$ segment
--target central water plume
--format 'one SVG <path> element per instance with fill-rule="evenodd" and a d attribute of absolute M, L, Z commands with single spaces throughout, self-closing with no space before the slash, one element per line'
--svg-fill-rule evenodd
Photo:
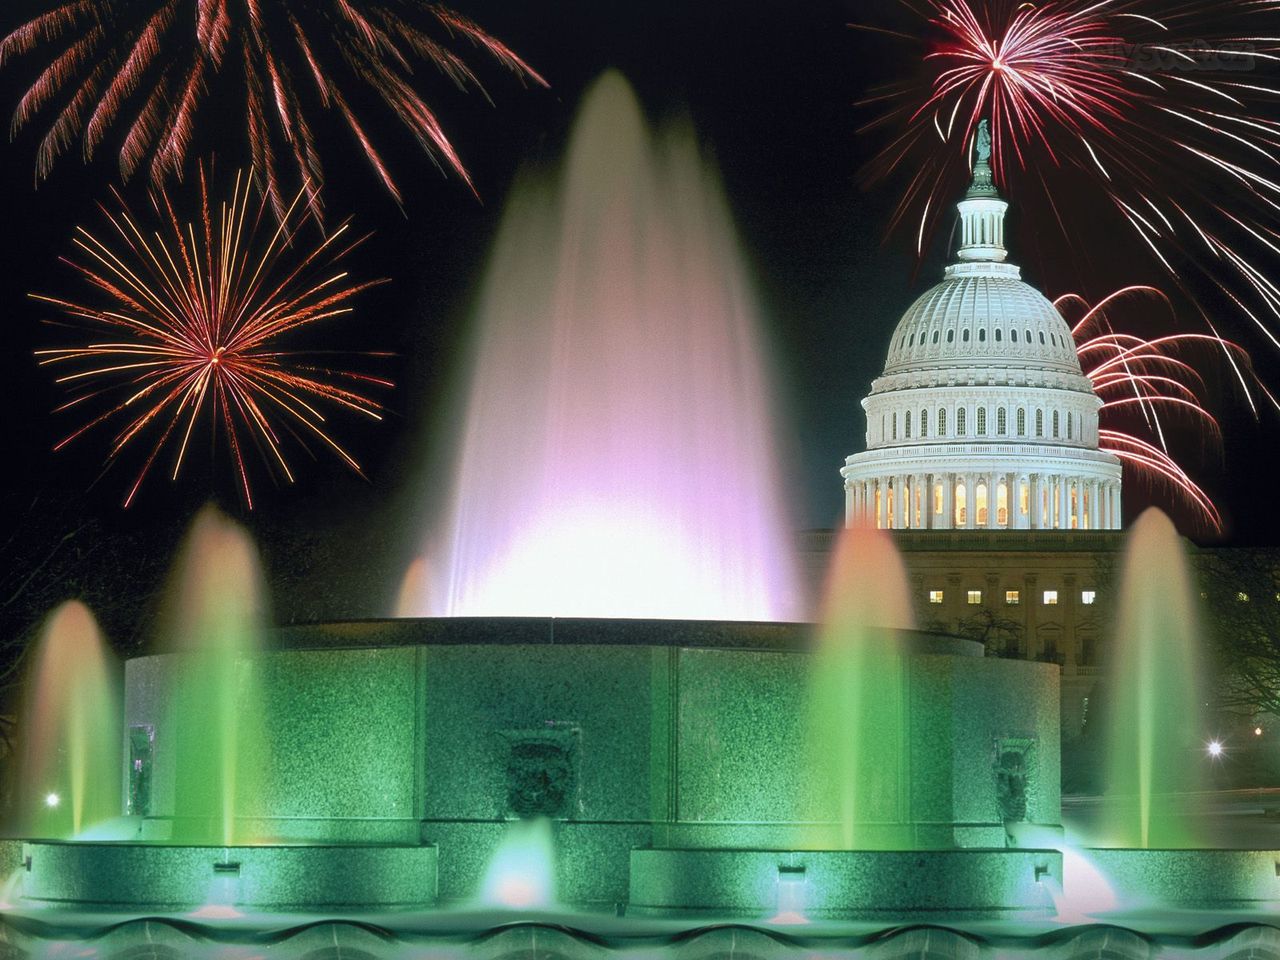
<path fill-rule="evenodd" d="M 794 577 L 790 527 L 783 504 L 756 310 L 724 198 L 689 129 L 653 136 L 626 81 L 612 72 L 594 83 L 579 113 L 562 174 L 550 185 L 528 178 L 515 188 L 483 285 L 472 378 L 449 500 L 427 539 L 422 589 L 401 592 L 419 600 L 401 613 L 440 615 L 535 615 L 778 620 L 801 615 Z"/>
<path fill-rule="evenodd" d="M 260 652 L 264 615 L 260 567 L 256 551 L 246 532 L 209 506 L 196 519 L 180 557 L 169 592 L 165 639 L 168 650 L 181 654 L 165 729 L 172 732 L 175 770 L 174 839 L 189 843 L 229 844 L 257 837 L 245 836 L 237 821 L 258 794 L 266 747 L 256 653 Z"/>
<path fill-rule="evenodd" d="M 1104 704 L 1107 784 L 1101 845 L 1137 848 L 1196 847 L 1194 793 L 1203 788 L 1201 730 L 1203 691 L 1200 682 L 1200 639 L 1189 567 L 1181 541 L 1169 517 L 1152 507 L 1131 528 L 1120 580 L 1120 604 L 1106 680 Z"/>
<path fill-rule="evenodd" d="M 66 602 L 51 614 L 41 632 L 28 685 L 23 735 L 27 743 L 23 768 L 23 835 L 68 840 L 95 824 L 120 814 L 120 775 L 118 759 L 121 741 L 120 703 L 116 680 L 116 667 L 92 614 L 82 603 Z"/>
<path fill-rule="evenodd" d="M 809 803 L 801 818 L 808 823 L 800 845 L 812 849 L 902 849 L 909 846 L 906 809 L 907 802 L 906 683 L 902 632 L 914 625 L 905 571 L 899 552 L 886 532 L 872 529 L 852 528 L 841 532 L 828 576 L 818 647 L 813 658 L 809 708 Z"/>

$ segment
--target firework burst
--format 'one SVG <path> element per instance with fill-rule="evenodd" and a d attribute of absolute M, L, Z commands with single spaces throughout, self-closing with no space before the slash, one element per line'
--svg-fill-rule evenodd
<path fill-rule="evenodd" d="M 124 503 L 128 507 L 164 451 L 172 450 L 171 478 L 178 478 L 197 426 L 206 420 L 227 444 L 239 487 L 251 508 L 253 501 L 246 451 L 256 446 L 274 472 L 291 482 L 294 475 L 286 455 L 286 441 L 325 446 L 359 473 L 357 461 L 332 437 L 324 410 L 331 407 L 380 420 L 380 405 L 360 392 L 369 387 L 391 387 L 389 381 L 317 363 L 315 354 L 282 348 L 281 340 L 302 328 L 349 313 L 354 296 L 380 281 L 354 283 L 336 265 L 360 240 L 351 241 L 344 223 L 311 249 L 298 234 L 308 210 L 307 190 L 299 191 L 278 221 L 269 214 L 267 200 L 246 175 L 237 175 L 230 199 L 214 206 L 202 169 L 198 221 L 184 223 L 165 194 L 154 201 L 158 227 L 146 226 L 116 194 L 119 210 L 101 208 L 110 227 L 105 239 L 81 227 L 76 232 L 77 259 L 63 258 L 98 292 L 94 304 L 32 293 L 34 299 L 59 308 L 75 325 L 94 332 L 93 339 L 82 345 L 37 351 L 40 363 L 58 370 L 57 382 L 75 393 L 59 412 L 104 400 L 107 407 L 60 442 L 58 450 L 102 424 L 120 422 L 111 445 L 109 463 L 136 445 L 147 451 Z"/>
<path fill-rule="evenodd" d="M 898 34 L 914 46 L 918 77 L 880 89 L 867 98 L 883 110 L 875 123 L 897 131 L 868 169 L 873 179 L 912 169 L 894 223 L 910 222 L 921 252 L 969 170 L 969 148 L 981 118 L 990 117 L 994 168 L 998 182 L 1027 206 L 1038 207 L 1037 223 L 1057 223 L 1073 259 L 1099 227 L 1122 226 L 1208 317 L 1213 312 L 1195 292 L 1204 287 L 1279 349 L 1280 289 L 1269 277 L 1280 255 L 1280 87 L 1274 79 L 1280 51 L 1280 3 L 1275 0 L 1053 0 L 1037 4 L 1008 0 L 901 0 L 928 39 Z"/>
<path fill-rule="evenodd" d="M 1239 346 L 1216 335 L 1188 333 L 1167 335 L 1149 339 L 1114 329 L 1109 312 L 1138 297 L 1153 298 L 1170 308 L 1169 300 L 1161 290 L 1146 286 L 1131 286 L 1116 291 L 1094 305 L 1078 294 L 1063 295 L 1054 303 L 1070 324 L 1082 367 L 1102 401 L 1100 412 L 1099 448 L 1118 457 L 1140 477 L 1163 485 L 1194 513 L 1201 525 L 1217 534 L 1223 530 L 1221 514 L 1211 498 L 1170 453 L 1167 424 L 1174 421 L 1189 422 L 1196 434 L 1216 446 L 1222 441 L 1218 421 L 1205 404 L 1205 383 L 1200 373 L 1186 357 L 1197 352 L 1220 351 L 1230 359 L 1236 376 L 1275 403 L 1275 399 L 1252 374 L 1247 354 Z"/>
<path fill-rule="evenodd" d="M 244 118 L 250 157 L 277 215 L 282 217 L 290 190 L 282 186 L 284 164 L 294 167 L 295 182 L 318 186 L 324 181 L 314 121 L 316 107 L 336 112 L 387 190 L 399 201 L 400 192 L 355 106 L 368 89 L 438 163 L 470 183 L 466 169 L 435 113 L 421 95 L 414 65 L 428 64 L 461 89 L 482 89 L 475 73 L 449 43 L 464 40 L 522 79 L 545 86 L 545 81 L 512 50 L 470 20 L 442 5 L 416 0 L 276 0 L 268 5 L 255 0 L 68 0 L 17 29 L 0 41 L 0 66 L 31 51 L 47 52 L 47 64 L 18 104 L 11 124 L 15 133 L 42 114 L 53 119 L 38 149 L 37 179 L 46 177 L 57 159 L 79 140 L 86 160 L 104 146 L 111 131 L 120 130 L 119 162 L 124 178 L 143 171 L 156 188 L 182 176 L 201 112 L 208 113 L 214 98 L 243 107 L 232 115 Z M 319 211 L 314 189 L 310 209 Z"/>

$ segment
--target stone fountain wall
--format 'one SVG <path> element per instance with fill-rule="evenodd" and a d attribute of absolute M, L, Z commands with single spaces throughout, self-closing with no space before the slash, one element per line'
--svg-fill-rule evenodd
<path fill-rule="evenodd" d="M 323 625 L 283 632 L 284 648 L 243 666 L 256 671 L 265 694 L 266 786 L 237 807 L 262 838 L 286 842 L 438 843 L 441 897 L 463 899 L 471 894 L 510 817 L 544 815 L 554 820 L 561 899 L 574 903 L 625 901 L 630 850 L 644 847 L 785 848 L 795 844 L 794 809 L 805 787 L 805 698 L 808 680 L 807 627 L 628 621 L 405 621 Z M 976 643 L 918 636 L 909 662 L 906 725 L 910 756 L 904 806 L 897 815 L 918 849 L 1006 847 L 1006 823 L 1053 829 L 1059 820 L 1057 672 L 1052 665 L 983 658 Z M 149 742 L 149 795 L 142 835 L 163 840 L 173 820 L 173 766 L 165 719 L 173 656 L 132 659 L 126 666 L 126 744 Z"/>

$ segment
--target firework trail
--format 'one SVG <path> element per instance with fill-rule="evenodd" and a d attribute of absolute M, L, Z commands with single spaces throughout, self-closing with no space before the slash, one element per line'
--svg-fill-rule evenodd
<path fill-rule="evenodd" d="M 229 200 L 213 204 L 203 169 L 199 170 L 200 212 L 196 222 L 182 221 L 165 193 L 155 200 L 156 226 L 135 216 L 117 193 L 118 209 L 101 208 L 110 227 L 104 238 L 81 227 L 75 234 L 76 259 L 63 258 L 98 292 L 92 303 L 36 294 L 32 298 L 56 307 L 93 338 L 81 345 L 36 351 L 41 364 L 57 370 L 56 382 L 73 391 L 73 398 L 57 410 L 78 409 L 97 400 L 107 407 L 56 445 L 58 450 L 100 425 L 119 421 L 108 463 L 136 445 L 146 450 L 141 467 L 123 502 L 129 506 L 164 450 L 172 450 L 171 478 L 179 476 L 198 423 L 208 421 L 227 446 L 239 486 L 248 505 L 254 505 L 245 448 L 255 446 L 275 473 L 291 482 L 294 476 L 286 455 L 286 441 L 327 447 L 357 473 L 359 464 L 332 436 L 324 410 L 328 407 L 381 420 L 380 405 L 360 392 L 367 387 L 391 387 L 387 380 L 322 365 L 309 352 L 284 349 L 279 341 L 298 330 L 351 312 L 353 297 L 381 281 L 355 283 L 336 265 L 360 240 L 351 241 L 344 222 L 313 248 L 298 233 L 309 212 L 306 189 L 300 190 L 276 221 L 249 174 L 238 175 Z"/>
<path fill-rule="evenodd" d="M 156 189 L 182 177 L 199 119 L 216 99 L 242 107 L 231 115 L 244 118 L 250 158 L 277 215 L 282 217 L 291 188 L 283 186 L 283 164 L 294 167 L 295 183 L 309 183 L 311 208 L 318 215 L 317 191 L 324 180 L 316 133 L 317 108 L 334 112 L 345 125 L 388 192 L 399 202 L 401 193 L 356 107 L 371 92 L 437 162 L 471 184 L 466 169 L 437 117 L 420 93 L 416 68 L 426 64 L 461 89 L 483 89 L 471 66 L 449 46 L 463 40 L 524 80 L 545 86 L 545 81 L 512 50 L 470 20 L 442 5 L 415 0 L 272 0 L 68 0 L 0 39 L 0 66 L 34 51 L 46 64 L 18 104 L 11 123 L 14 134 L 40 116 L 52 118 L 37 152 L 37 180 L 46 177 L 57 159 L 78 141 L 87 160 L 103 148 L 111 131 L 120 131 L 119 162 L 125 179 L 142 172 Z"/>
<path fill-rule="evenodd" d="M 1036 4 L 1011 0 L 899 0 L 917 21 L 920 36 L 895 35 L 912 46 L 917 76 L 884 86 L 866 99 L 882 111 L 869 128 L 884 127 L 895 133 L 867 170 L 873 180 L 911 170 L 893 224 L 910 223 L 921 252 L 968 173 L 970 145 L 981 118 L 990 117 L 996 182 L 1036 212 L 1036 223 L 1057 223 L 1069 256 L 1079 251 L 1087 238 L 1120 226 L 1135 238 L 1210 323 L 1219 306 L 1226 306 L 1279 349 L 1280 286 L 1270 278 L 1280 260 L 1280 88 L 1275 78 L 1280 60 L 1280 2 L 1274 0 L 1055 0 Z"/>
<path fill-rule="evenodd" d="M 1078 294 L 1066 294 L 1054 304 L 1069 322 L 1083 370 L 1101 399 L 1099 449 L 1112 453 L 1144 479 L 1167 486 L 1205 528 L 1220 534 L 1224 527 L 1216 504 L 1170 453 L 1165 424 L 1174 419 L 1189 423 L 1214 446 L 1222 443 L 1219 424 L 1204 402 L 1205 386 L 1202 376 L 1186 357 L 1203 351 L 1220 351 L 1232 358 L 1237 372 L 1275 404 L 1275 399 L 1253 375 L 1246 352 L 1237 345 L 1214 334 L 1180 333 L 1149 339 L 1114 329 L 1109 312 L 1138 297 L 1151 297 L 1172 308 L 1163 291 L 1147 286 L 1130 286 L 1116 291 L 1094 305 Z"/>

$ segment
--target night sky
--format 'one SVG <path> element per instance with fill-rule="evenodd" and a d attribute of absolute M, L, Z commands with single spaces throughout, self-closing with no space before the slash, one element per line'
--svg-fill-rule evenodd
<path fill-rule="evenodd" d="M 256 476 L 257 510 L 243 510 L 221 450 L 198 450 L 176 486 L 157 474 L 128 512 L 120 508 L 135 460 L 101 474 L 110 431 L 102 431 L 55 455 L 50 447 L 81 421 L 49 413 L 62 396 L 32 358 L 34 348 L 67 342 L 68 333 L 40 324 L 50 314 L 27 298 L 27 292 L 81 293 L 80 282 L 58 262 L 77 223 L 99 224 L 94 208 L 119 177 L 112 153 L 85 167 L 75 145 L 39 190 L 32 185 L 39 124 L 0 148 L 0 242 L 5 246 L 0 301 L 8 349 L 2 353 L 5 546 L 5 629 L 25 631 L 41 606 L 78 592 L 121 599 L 108 627 L 127 634 L 131 610 L 149 607 L 166 561 L 195 510 L 210 498 L 247 523 L 262 543 L 281 619 L 374 614 L 384 610 L 419 539 L 420 506 L 441 472 L 430 456 L 466 332 L 469 305 L 511 181 L 523 162 L 548 163 L 559 155 L 581 92 L 604 68 L 618 67 L 630 78 L 652 118 L 688 113 L 721 170 L 758 289 L 793 448 L 798 513 L 806 527 L 832 527 L 842 516 L 841 464 L 862 446 L 861 400 L 881 367 L 891 329 L 913 299 L 940 276 L 945 235 L 920 265 L 906 236 L 884 236 L 896 185 L 868 188 L 859 170 L 884 136 L 857 132 L 874 115 L 855 101 L 899 67 L 900 47 L 847 26 L 890 0 L 823 2 L 653 0 L 644 4 L 573 0 L 459 0 L 454 5 L 516 49 L 551 82 L 552 90 L 527 89 L 473 57 L 495 103 L 457 94 L 435 76 L 423 85 L 474 177 L 482 203 L 418 152 L 402 127 L 372 112 L 369 126 L 406 195 L 402 211 L 383 193 L 342 127 L 322 128 L 329 212 L 375 234 L 350 262 L 355 276 L 387 276 L 394 282 L 360 298 L 358 314 L 333 335 L 337 346 L 395 351 L 383 369 L 397 382 L 385 424 L 342 421 L 336 428 L 367 469 L 367 483 L 330 458 L 298 459 L 298 483 L 274 489 L 265 470 Z M 1209 370 L 1211 399 L 1224 415 L 1226 456 L 1198 461 L 1196 437 L 1181 438 L 1196 475 L 1223 506 L 1235 542 L 1277 543 L 1280 531 L 1264 474 L 1280 426 L 1274 413 L 1255 423 L 1232 397 L 1227 382 Z M 1028 279 L 1054 294 L 1076 287 L 1101 296 L 1112 278 L 1080 277 L 1081 263 L 1135 262 L 1125 281 L 1159 279 L 1129 245 L 1105 235 L 1080 239 L 1091 253 L 1069 266 L 1040 252 L 1037 230 L 1016 217 L 1016 197 L 1010 244 Z M 243 164 L 234 112 L 209 110 L 198 143 L 218 150 L 223 168 Z M 0 112 L 7 117 L 42 60 L 35 55 L 0 71 Z M 47 5 L 27 0 L 10 0 L 0 21 L 4 33 Z M 1128 516 L 1152 498 L 1126 478 Z M 38 589 L 14 574 L 49 564 Z M 63 538 L 72 546 L 50 561 L 45 545 Z M 1275 356 L 1256 356 L 1268 377 Z"/>

